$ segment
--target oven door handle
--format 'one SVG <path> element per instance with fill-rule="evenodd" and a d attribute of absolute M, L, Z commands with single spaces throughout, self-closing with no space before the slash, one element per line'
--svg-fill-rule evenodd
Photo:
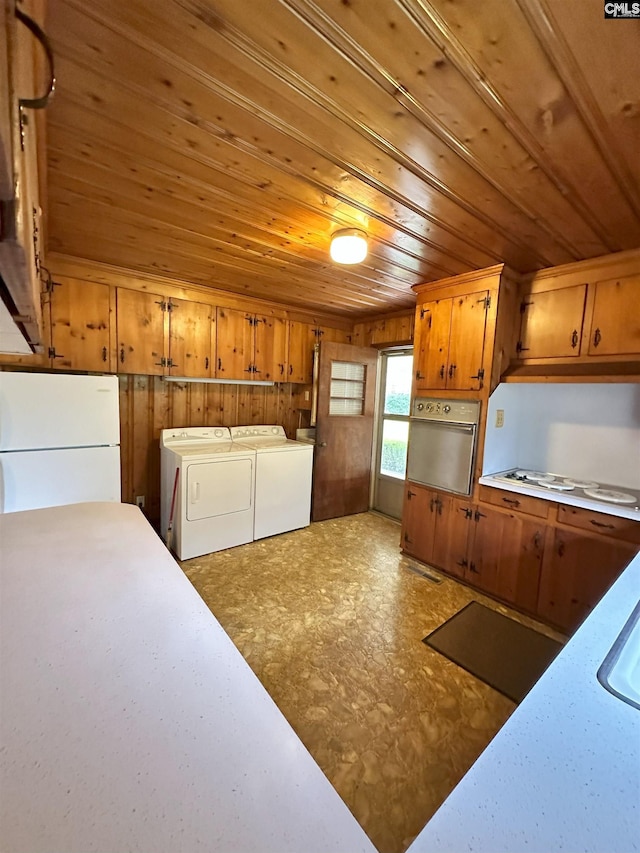
<path fill-rule="evenodd" d="M 476 429 L 476 424 L 464 424 L 453 422 L 432 420 L 425 418 L 411 418 L 409 423 L 427 423 L 430 425 L 434 425 L 456 430 L 470 434 L 474 433 Z"/>

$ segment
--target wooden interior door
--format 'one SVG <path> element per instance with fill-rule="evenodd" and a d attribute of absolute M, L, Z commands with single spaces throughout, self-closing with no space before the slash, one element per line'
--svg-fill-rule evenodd
<path fill-rule="evenodd" d="M 254 375 L 252 370 L 254 353 L 254 327 L 252 323 L 254 315 L 241 311 L 225 308 L 218 308 L 216 322 L 216 377 L 227 379 L 253 379 Z"/>
<path fill-rule="evenodd" d="M 206 304 L 171 298 L 169 357 L 171 362 L 169 373 L 176 376 L 197 377 L 211 377 L 212 353 L 212 342 L 216 340 L 214 334 L 215 324 L 212 315 L 215 310 L 212 306 Z"/>
<path fill-rule="evenodd" d="M 161 375 L 166 371 L 163 362 L 165 358 L 165 342 L 169 332 L 165 336 L 165 319 L 168 325 L 168 312 L 162 310 L 162 305 L 168 302 L 163 297 L 150 293 L 118 288 L 117 293 L 117 336 L 118 340 L 117 371 L 123 373 L 154 375 Z"/>
<path fill-rule="evenodd" d="M 110 288 L 106 284 L 70 279 L 66 279 L 56 283 L 51 294 L 51 344 L 55 351 L 51 366 L 62 369 L 99 371 L 110 371 Z"/>
<path fill-rule="evenodd" d="M 367 511 L 369 507 L 370 480 L 371 472 L 376 378 L 378 353 L 375 349 L 322 341 L 319 348 L 319 372 L 316 440 L 314 463 L 312 519 L 316 521 Z M 362 379 L 342 379 L 345 374 L 362 377 Z M 345 409 L 353 413 L 342 414 Z"/>
<path fill-rule="evenodd" d="M 452 302 L 450 298 L 422 304 L 417 313 L 418 347 L 414 348 L 415 356 L 415 391 L 446 389 L 451 320 Z"/>
<path fill-rule="evenodd" d="M 529 359 L 580 356 L 581 342 L 587 284 L 581 284 L 563 288 L 524 295 L 519 345 L 519 357 Z"/>
<path fill-rule="evenodd" d="M 640 353 L 640 323 L 638 319 L 640 315 L 640 273 L 616 280 L 602 281 L 595 284 L 595 295 L 588 350 L 588 355 L 634 355 Z"/>
<path fill-rule="evenodd" d="M 447 390 L 479 390 L 482 386 L 480 375 L 483 361 L 485 331 L 489 292 L 485 290 L 452 299 L 451 328 L 449 344 L 449 363 L 447 371 Z"/>
<path fill-rule="evenodd" d="M 254 331 L 255 335 L 254 355 L 254 378 L 260 380 L 267 380 L 283 382 L 287 380 L 286 374 L 287 352 L 287 322 L 282 318 L 259 315 L 255 319 Z"/>

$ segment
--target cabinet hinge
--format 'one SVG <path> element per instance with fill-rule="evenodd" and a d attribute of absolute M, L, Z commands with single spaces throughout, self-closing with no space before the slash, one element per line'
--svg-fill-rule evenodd
<path fill-rule="evenodd" d="M 158 304 L 163 312 L 168 311 L 167 304 L 164 300 L 159 300 L 161 301 L 156 300 L 156 304 Z"/>
<path fill-rule="evenodd" d="M 64 358 L 64 355 L 57 354 L 55 348 L 56 347 L 49 347 L 48 350 L 48 357 L 52 359 L 57 358 Z"/>
<path fill-rule="evenodd" d="M 171 311 L 176 307 L 170 300 L 168 301 L 166 310 L 170 312 Z"/>
<path fill-rule="evenodd" d="M 488 310 L 491 304 L 491 296 L 489 295 L 479 300 L 476 301 L 479 303 L 484 303 L 485 307 L 485 311 Z"/>
<path fill-rule="evenodd" d="M 535 303 L 533 301 L 529 301 L 523 300 L 520 305 L 520 314 L 524 314 L 528 306 L 532 305 Z"/>
<path fill-rule="evenodd" d="M 481 518 L 486 518 L 487 516 L 483 513 L 479 511 L 481 510 L 476 509 L 474 513 L 474 519 L 477 523 Z"/>
<path fill-rule="evenodd" d="M 417 493 L 415 493 L 410 490 L 408 490 L 407 493 L 407 499 L 410 500 Z"/>
<path fill-rule="evenodd" d="M 524 351 L 526 351 L 530 348 L 523 346 L 522 341 L 518 341 L 516 347 L 516 352 L 519 354 Z"/>

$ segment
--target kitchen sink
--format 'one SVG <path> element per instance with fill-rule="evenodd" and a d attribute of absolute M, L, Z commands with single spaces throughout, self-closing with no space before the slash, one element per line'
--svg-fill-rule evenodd
<path fill-rule="evenodd" d="M 610 692 L 625 702 L 640 710 L 640 601 L 639 601 L 610 650 L 597 673 L 598 680 Z"/>

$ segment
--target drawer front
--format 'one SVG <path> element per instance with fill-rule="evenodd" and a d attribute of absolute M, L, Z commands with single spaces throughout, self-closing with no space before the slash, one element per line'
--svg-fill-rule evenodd
<path fill-rule="evenodd" d="M 560 505 L 558 511 L 558 523 L 568 525 L 640 545 L 640 521 L 631 520 L 580 508 Z"/>
<path fill-rule="evenodd" d="M 480 486 L 479 493 L 480 500 L 491 505 L 500 507 L 546 519 L 550 508 L 550 502 L 509 491 L 505 491 L 486 486 Z"/>

